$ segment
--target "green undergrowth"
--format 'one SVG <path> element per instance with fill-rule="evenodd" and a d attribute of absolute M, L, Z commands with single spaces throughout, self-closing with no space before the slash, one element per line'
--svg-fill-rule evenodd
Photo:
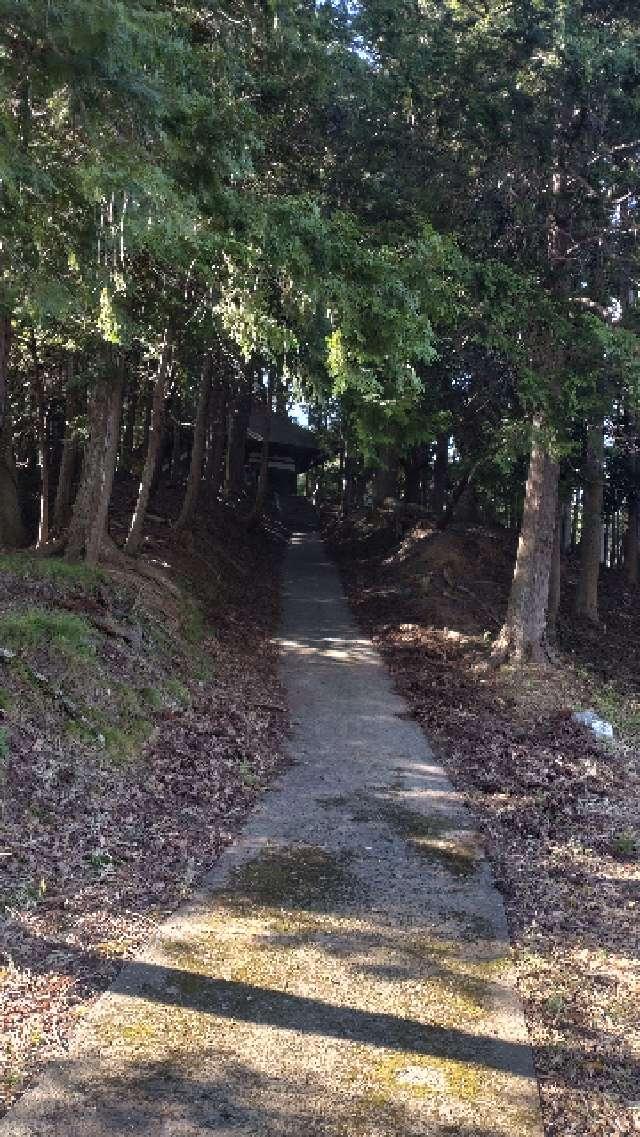
<path fill-rule="evenodd" d="M 24 580 L 40 580 L 51 581 L 60 585 L 80 586 L 88 590 L 108 581 L 108 574 L 101 569 L 81 562 L 71 562 L 58 558 L 40 557 L 24 553 L 0 554 L 0 574 L 9 574 Z"/>
<path fill-rule="evenodd" d="M 50 651 L 61 651 L 77 657 L 88 658 L 95 650 L 94 638 L 91 627 L 85 619 L 72 613 L 62 612 L 53 612 L 43 608 L 31 607 L 23 611 L 11 612 L 0 616 L 0 645 L 10 649 L 14 649 L 24 654 L 28 651 L 43 647 Z"/>
<path fill-rule="evenodd" d="M 0 703 L 5 743 L 22 728 L 36 729 L 54 745 L 79 747 L 105 755 L 116 764 L 131 763 L 141 757 L 159 715 L 186 711 L 192 703 L 192 690 L 213 675 L 213 665 L 205 644 L 205 620 L 199 603 L 190 597 L 167 604 L 160 587 L 155 598 L 148 586 L 143 592 L 134 576 L 129 580 L 113 577 L 106 571 L 51 558 L 16 554 L 0 556 L 0 578 L 5 586 L 0 602 L 0 649 L 3 649 Z M 0 763 L 4 754 L 0 739 Z"/>

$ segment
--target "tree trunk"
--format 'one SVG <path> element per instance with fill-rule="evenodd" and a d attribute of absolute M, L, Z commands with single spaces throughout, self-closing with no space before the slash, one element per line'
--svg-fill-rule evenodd
<path fill-rule="evenodd" d="M 136 417 L 138 402 L 138 394 L 132 380 L 130 384 L 126 402 L 126 408 L 124 419 L 121 455 L 122 469 L 128 472 L 132 472 L 133 462 Z"/>
<path fill-rule="evenodd" d="M 79 413 L 81 403 L 78 390 L 72 385 L 73 377 L 73 360 L 70 356 L 66 380 L 65 424 L 63 446 L 58 476 L 53 515 L 53 527 L 59 534 L 68 524 L 72 510 L 74 489 L 77 472 L 80 449 L 76 420 Z"/>
<path fill-rule="evenodd" d="M 436 519 L 440 519 L 444 513 L 448 482 L 448 469 L 449 437 L 447 433 L 442 433 L 437 436 L 433 471 L 432 508 Z"/>
<path fill-rule="evenodd" d="M 397 484 L 398 476 L 396 455 L 392 447 L 388 446 L 383 449 L 381 466 L 375 471 L 373 487 L 373 507 L 381 507 L 387 498 L 395 498 L 397 493 Z"/>
<path fill-rule="evenodd" d="M 9 314 L 0 310 L 0 547 L 13 548 L 24 546 L 27 540 L 19 503 L 15 460 L 13 446 L 13 425 L 8 400 L 8 368 L 11 332 L 11 319 Z"/>
<path fill-rule="evenodd" d="M 81 482 L 74 506 L 67 545 L 67 557 L 78 560 L 84 554 L 89 563 L 97 563 L 103 541 L 106 535 L 107 517 L 117 454 L 124 379 L 124 358 L 121 354 L 113 373 L 99 378 L 89 399 L 89 437 L 85 450 Z"/>
<path fill-rule="evenodd" d="M 229 384 L 228 377 L 220 372 L 215 383 L 211 396 L 209 420 L 210 420 L 210 443 L 205 472 L 205 480 L 209 494 L 213 497 L 217 497 L 224 482 L 224 463 L 227 429 L 227 422 L 229 395 Z"/>
<path fill-rule="evenodd" d="M 559 611 L 561 598 L 561 575 L 562 557 L 563 519 L 565 512 L 565 502 L 558 499 L 553 544 L 549 584 L 549 595 L 547 609 L 547 638 L 550 643 L 554 643 L 556 639 L 557 627 L 557 619 Z"/>
<path fill-rule="evenodd" d="M 170 480 L 171 484 L 177 484 L 180 465 L 181 441 L 181 435 L 179 411 L 178 405 L 172 417 L 171 432 L 171 441 Z"/>
<path fill-rule="evenodd" d="M 251 411 L 253 384 L 253 365 L 251 361 L 246 367 L 245 372 L 240 382 L 229 418 L 225 496 L 229 499 L 236 499 L 241 496 L 244 488 L 244 470 L 246 454 L 246 440 Z"/>
<path fill-rule="evenodd" d="M 168 336 L 163 344 L 153 393 L 147 451 L 138 492 L 138 496 L 124 550 L 129 555 L 134 556 L 138 554 L 142 540 L 144 521 L 148 505 L 151 488 L 156 470 L 162 437 L 165 413 L 165 394 L 171 354 L 171 346 Z"/>
<path fill-rule="evenodd" d="M 494 647 L 494 660 L 501 661 L 508 657 L 516 662 L 542 662 L 549 657 L 546 632 L 549 585 L 555 528 L 559 467 L 542 435 L 544 423 L 540 415 L 534 419 L 534 431 L 516 564 L 504 625 Z"/>
<path fill-rule="evenodd" d="M 571 550 L 572 544 L 572 513 L 571 496 L 569 495 L 561 504 L 561 552 L 566 554 Z"/>
<path fill-rule="evenodd" d="M 211 352 L 207 351 L 203 359 L 198 404 L 195 423 L 189 474 L 181 512 L 176 523 L 176 530 L 188 530 L 192 525 L 196 510 L 202 476 L 207 424 L 213 365 Z"/>
<path fill-rule="evenodd" d="M 421 504 L 421 483 L 425 460 L 425 451 L 423 446 L 417 445 L 412 448 L 405 461 L 405 481 L 403 498 L 405 502 L 413 504 Z"/>
<path fill-rule="evenodd" d="M 36 413 L 36 434 L 40 475 L 40 510 L 38 532 L 36 547 L 40 548 L 48 543 L 49 537 L 49 516 L 50 472 L 47 439 L 47 419 L 43 373 L 38 354 L 35 332 L 31 328 L 30 335 L 30 347 L 33 364 L 33 390 Z"/>
<path fill-rule="evenodd" d="M 589 427 L 587 434 L 587 444 L 583 475 L 583 504 L 580 549 L 580 573 L 575 598 L 574 609 L 576 616 L 598 623 L 598 587 L 601 557 L 603 488 L 604 434 L 602 422 L 596 426 Z"/>
<path fill-rule="evenodd" d="M 270 367 L 268 371 L 267 408 L 265 431 L 262 447 L 260 469 L 254 515 L 257 519 L 262 515 L 267 498 L 269 477 L 269 460 L 272 425 L 272 410 L 274 379 L 273 371 Z"/>

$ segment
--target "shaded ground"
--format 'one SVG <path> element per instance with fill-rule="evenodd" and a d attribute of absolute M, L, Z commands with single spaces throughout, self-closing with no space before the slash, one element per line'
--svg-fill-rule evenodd
<path fill-rule="evenodd" d="M 242 1137 L 539 1137 L 538 1095 L 522 1013 L 516 998 L 504 912 L 468 814 L 391 685 L 380 658 L 354 626 L 336 576 L 317 539 L 297 537 L 288 560 L 280 641 L 283 675 L 294 717 L 289 751 L 293 764 L 255 810 L 237 844 L 223 854 L 203 891 L 159 929 L 158 936 L 86 1018 L 68 1058 L 19 1103 L 0 1131 L 16 1137 L 114 1137 L 125 1132 L 154 1137 Z"/>
<path fill-rule="evenodd" d="M 227 845 L 282 758 L 285 717 L 270 638 L 277 615 L 277 576 L 281 545 L 264 533 L 246 536 L 228 512 L 219 509 L 195 539 L 174 541 L 167 524 L 151 524 L 146 554 L 182 591 L 152 583 L 132 573 L 93 573 L 82 567 L 18 556 L 0 560 L 0 647 L 13 653 L 2 667 L 2 794 L 0 885 L 3 911 L 0 927 L 0 1098 L 8 1106 L 48 1059 L 66 1054 L 69 1035 L 88 1002 L 104 989 L 156 923 L 188 895 Z"/>
<path fill-rule="evenodd" d="M 596 630 L 576 625 L 570 614 L 573 567 L 567 565 L 560 645 L 569 654 L 556 670 L 490 674 L 478 669 L 501 622 L 511 573 L 513 546 L 507 534 L 474 529 L 442 534 L 420 526 L 398 543 L 380 520 L 373 527 L 363 521 L 334 534 L 350 595 L 363 627 L 375 636 L 402 692 L 429 733 L 455 783 L 474 806 L 506 905 L 542 1092 L 545 1131 L 549 1137 L 608 1137 L 640 1131 L 638 1060 L 640 1056 L 638 997 L 640 993 L 638 820 L 640 800 L 637 751 L 639 599 L 625 590 L 616 574 L 605 572 L 602 593 L 604 626 Z M 586 730 L 570 721 L 570 710 L 594 706 L 614 721 L 626 739 L 614 747 L 597 744 Z"/>

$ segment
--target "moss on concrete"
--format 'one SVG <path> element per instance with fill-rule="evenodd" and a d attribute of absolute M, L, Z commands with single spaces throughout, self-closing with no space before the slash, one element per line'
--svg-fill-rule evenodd
<path fill-rule="evenodd" d="M 233 886 L 240 896 L 254 900 L 260 904 L 286 907 L 290 906 L 308 908 L 322 907 L 327 903 L 334 903 L 353 897 L 358 889 L 356 879 L 347 867 L 348 855 L 329 852 L 321 847 L 312 845 L 297 845 L 278 848 L 267 848 L 256 857 L 244 863 L 233 873 Z M 235 897 L 231 893 L 230 902 Z"/>
<path fill-rule="evenodd" d="M 393 829 L 400 834 L 411 848 L 421 856 L 445 868 L 456 876 L 468 876 L 476 870 L 478 859 L 478 852 L 471 835 L 462 835 L 453 826 L 450 818 L 441 814 L 426 815 L 392 802 L 384 805 L 381 812 Z"/>

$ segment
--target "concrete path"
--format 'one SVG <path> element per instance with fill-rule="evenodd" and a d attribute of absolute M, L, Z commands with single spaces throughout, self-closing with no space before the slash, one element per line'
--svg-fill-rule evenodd
<path fill-rule="evenodd" d="M 540 1137 L 538 1098 L 524 1022 L 513 988 L 503 909 L 464 807 L 393 688 L 378 655 L 354 626 L 336 574 L 316 536 L 294 536 L 287 565 L 282 633 L 282 671 L 293 711 L 292 766 L 252 817 L 241 840 L 227 852 L 196 901 L 165 924 L 142 957 L 126 967 L 115 987 L 86 1018 L 66 1063 L 52 1070 L 0 1125 L 0 1137 L 115 1137 L 122 1134 L 174 1137 Z"/>

